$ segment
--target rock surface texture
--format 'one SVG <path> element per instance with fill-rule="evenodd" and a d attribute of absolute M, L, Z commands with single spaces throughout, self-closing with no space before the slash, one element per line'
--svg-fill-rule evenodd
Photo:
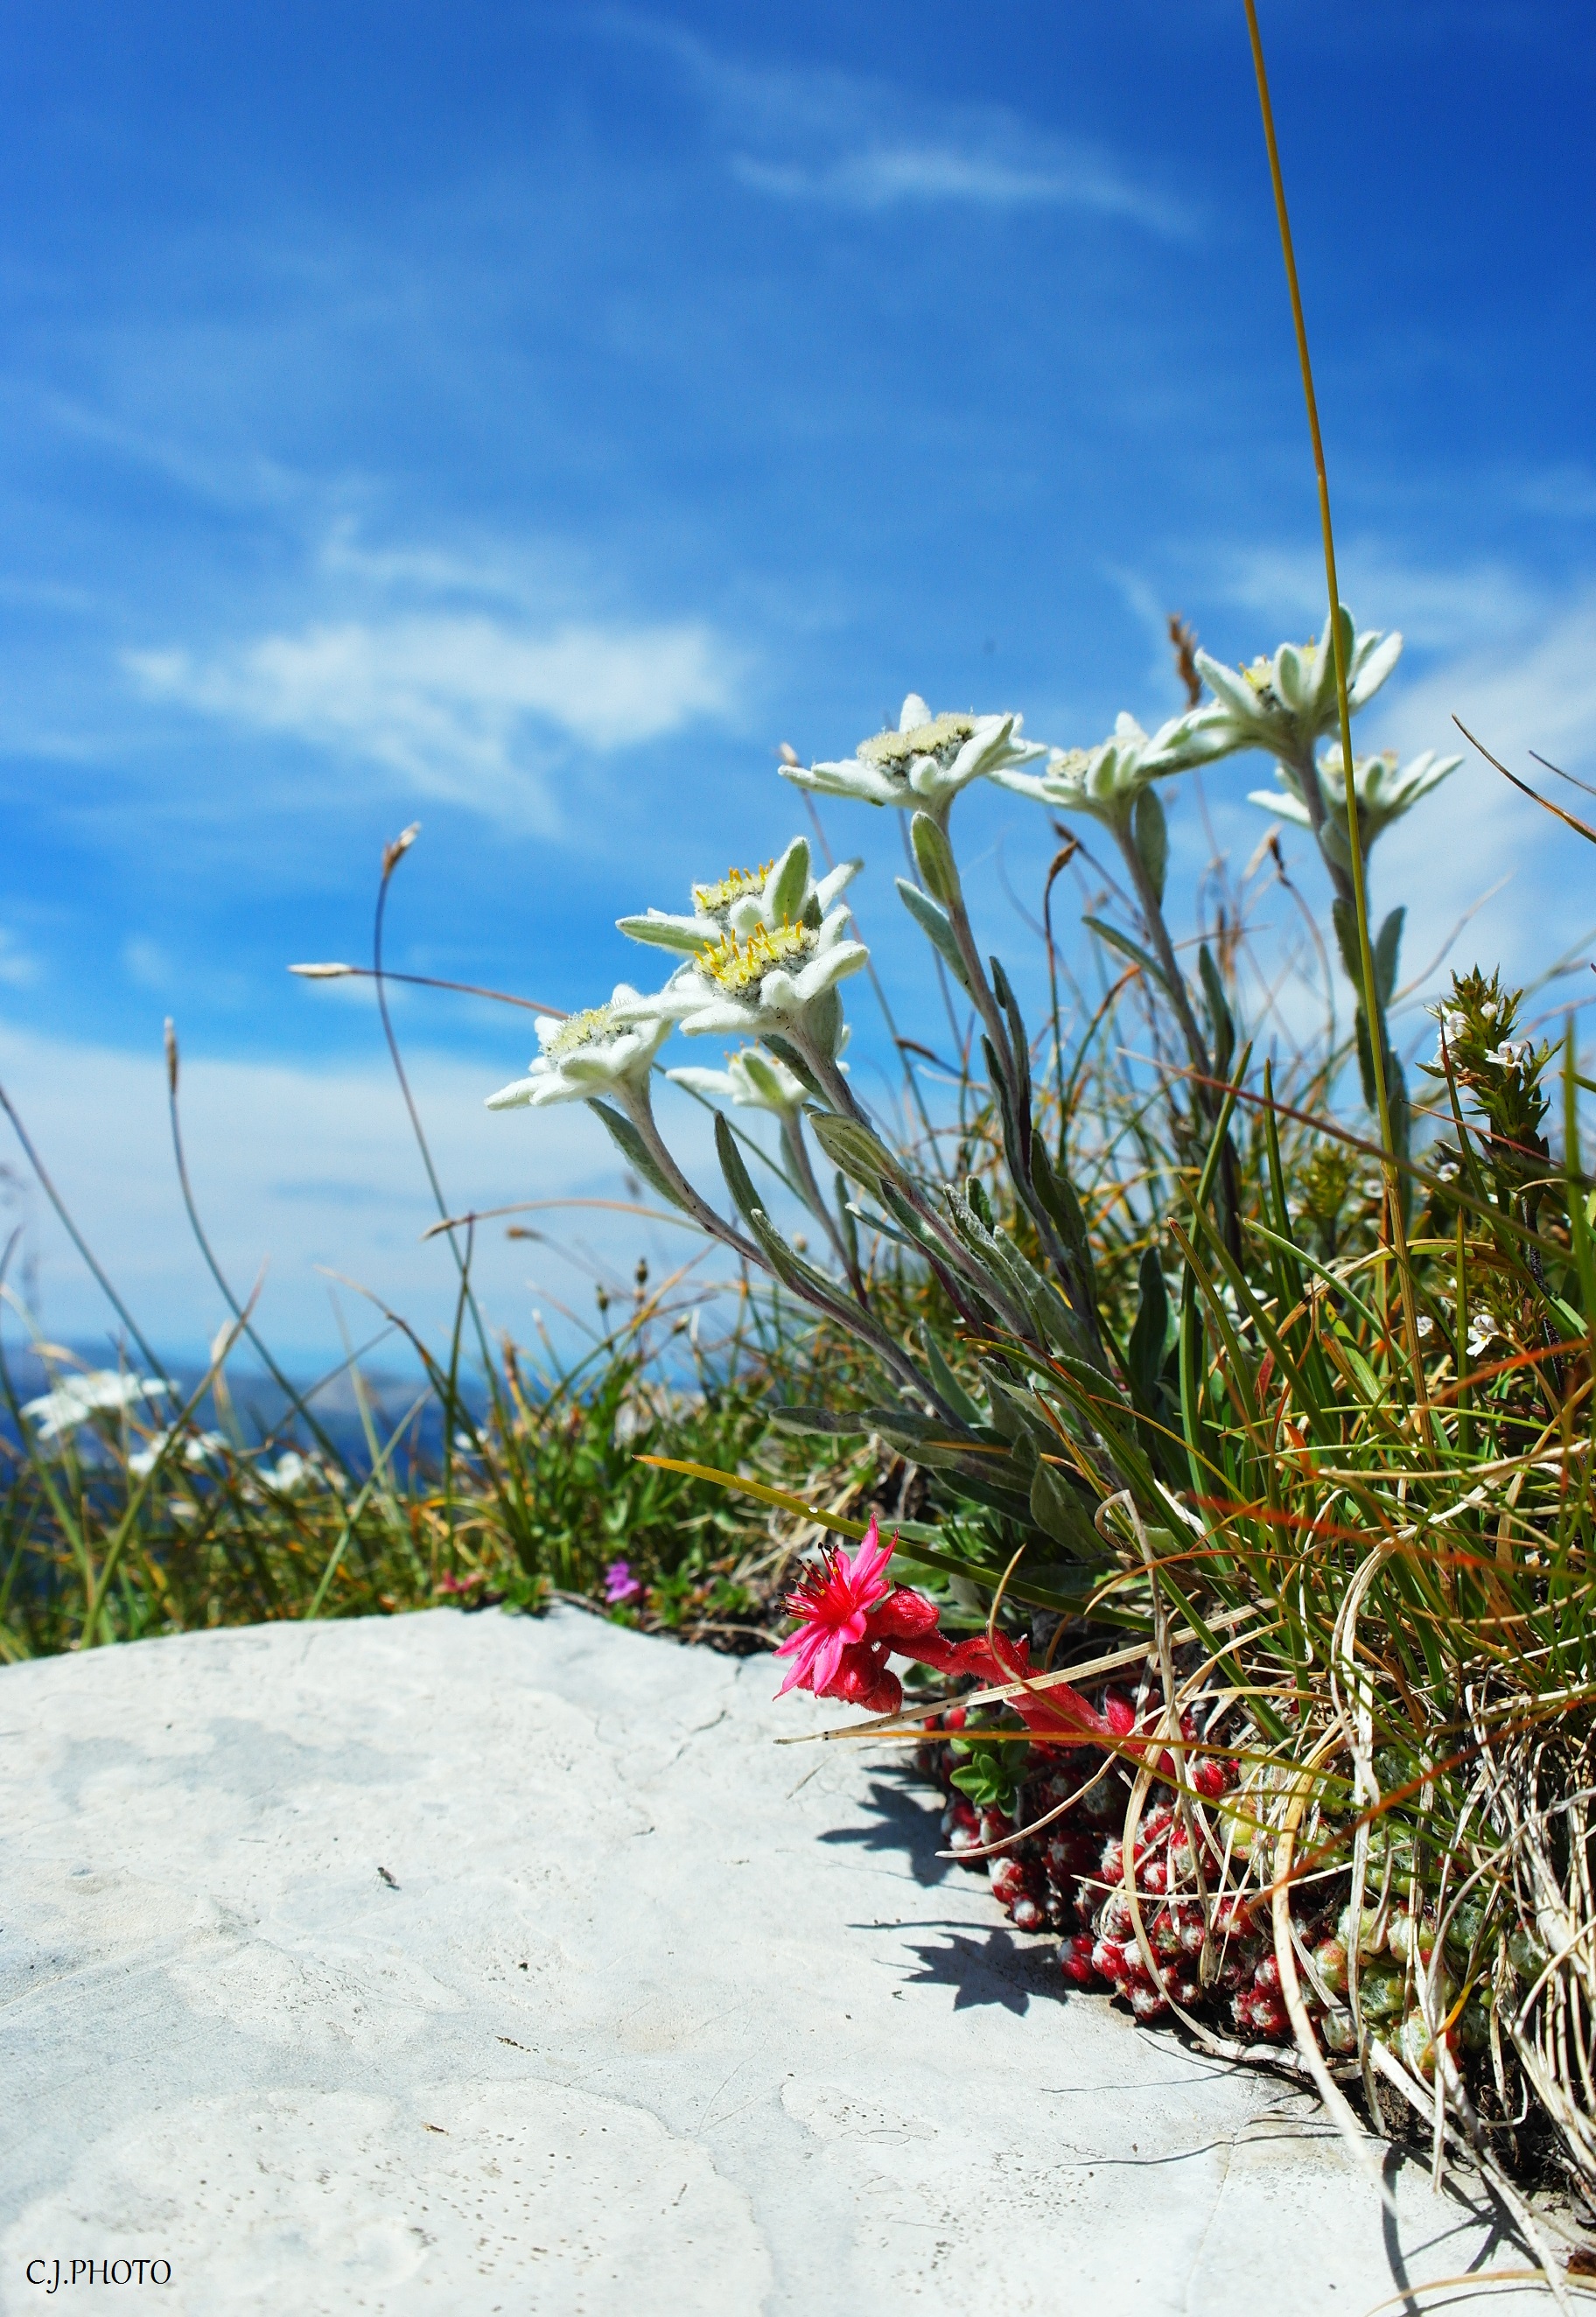
<path fill-rule="evenodd" d="M 11 1668 L 0 1674 L 0 2310 L 138 2306 L 225 2317 L 512 2313 L 999 2312 L 1359 2317 L 1427 2281 L 1525 2267 L 1483 2201 L 1432 2195 L 1421 2168 L 1391 2164 L 1401 2221 L 1392 2220 L 1303 2096 L 1275 2078 L 1225 2071 L 1061 1984 L 1049 1942 L 1017 1942 L 976 1878 L 937 1861 L 938 1797 L 854 1746 L 775 1746 L 818 1721 L 809 1699 L 772 1705 L 773 1666 L 674 1648 L 563 1610 L 543 1620 L 441 1612 L 381 1622 L 216 1632 Z M 93 2285 L 49 2300 L 39 2263 L 169 2261 L 165 2287 Z M 1479 2305 L 1528 2310 L 1531 2294 L 1499 2285 Z"/>

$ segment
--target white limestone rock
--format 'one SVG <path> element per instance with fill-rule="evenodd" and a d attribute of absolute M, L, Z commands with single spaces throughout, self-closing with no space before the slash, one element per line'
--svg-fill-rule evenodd
<path fill-rule="evenodd" d="M 980 1879 L 936 1860 L 937 1800 L 881 1750 L 775 1745 L 819 1720 L 809 1699 L 772 1704 L 772 1664 L 675 1648 L 561 1609 L 543 1620 L 443 1611 L 385 1621 L 214 1632 L 0 1671 L 0 2311 L 143 2305 L 191 2317 L 621 2313 L 948 2311 L 1357 2317 L 1408 2285 L 1524 2262 L 1477 2205 L 1402 2167 L 1395 2225 L 1301 2093 L 1269 2076 L 1224 2070 L 1060 1984 L 1049 1946 L 1002 1926 Z M 155 2299 L 97 2285 L 48 2301 L 37 2263 L 143 2258 L 172 2265 Z M 1497 2286 L 1481 2304 L 1528 2311 L 1531 2295 Z"/>

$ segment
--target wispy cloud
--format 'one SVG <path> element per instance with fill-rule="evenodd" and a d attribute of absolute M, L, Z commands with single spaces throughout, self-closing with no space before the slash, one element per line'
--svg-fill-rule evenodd
<path fill-rule="evenodd" d="M 1548 616 L 1546 590 L 1517 567 L 1494 560 L 1432 568 L 1377 540 L 1355 536 L 1337 544 L 1341 595 L 1363 625 L 1400 629 L 1412 647 L 1448 652 L 1529 631 Z M 1322 625 L 1326 597 L 1323 559 L 1316 547 L 1239 549 L 1220 559 L 1215 590 L 1222 599 L 1278 624 L 1295 620 L 1305 634 Z M 1262 635 L 1258 648 L 1268 652 L 1284 637 Z"/>
<path fill-rule="evenodd" d="M 225 1272 L 247 1285 L 270 1258 L 260 1320 L 281 1357 L 318 1363 L 337 1341 L 327 1297 L 334 1280 L 357 1281 L 435 1340 L 451 1327 L 458 1281 L 443 1242 L 421 1236 L 435 1217 L 399 1090 L 386 1063 L 342 1059 L 318 1067 L 229 1061 L 199 1052 L 184 1057 L 184 1136 L 205 1204 L 206 1227 Z M 472 1064 L 420 1047 L 410 1051 L 408 1071 L 447 1195 L 458 1212 L 535 1198 L 557 1203 L 516 1220 L 535 1228 L 533 1241 L 507 1241 L 500 1225 L 484 1226 L 475 1249 L 473 1278 L 494 1321 L 529 1333 L 533 1304 L 547 1304 L 551 1324 L 568 1344 L 575 1337 L 556 1317 L 560 1301 L 592 1309 L 591 1266 L 626 1279 L 641 1251 L 659 1272 L 689 1246 L 683 1235 L 614 1213 L 559 1205 L 560 1199 L 614 1198 L 623 1188 L 622 1163 L 599 1125 L 579 1105 L 535 1113 L 489 1114 L 484 1097 L 525 1062 L 528 1033 L 512 1022 L 505 1026 L 500 1058 Z M 21 1033 L 0 1022 L 0 1076 L 41 1147 L 79 1226 L 157 1343 L 186 1353 L 211 1338 L 222 1310 L 204 1268 L 191 1254 L 171 1158 L 165 1073 L 157 1039 L 140 1052 Z M 47 1328 L 66 1341 L 94 1339 L 113 1320 L 47 1208 L 32 1202 L 28 1248 L 39 1256 Z M 715 1166 L 703 1114 L 684 1102 L 668 1131 L 698 1180 Z M 343 1291 L 353 1325 L 363 1326 L 359 1293 Z M 378 1364 L 408 1363 L 397 1336 Z M 318 1007 L 333 984 L 302 997 Z"/>
<path fill-rule="evenodd" d="M 1170 234 L 1187 230 L 1184 217 L 1172 204 L 1159 202 L 1101 160 L 1080 155 L 1009 158 L 948 139 L 945 134 L 928 146 L 876 142 L 815 162 L 779 161 L 740 152 L 731 157 L 731 174 L 750 188 L 784 199 L 863 211 L 880 211 L 913 203 L 960 203 L 989 209 L 1073 208 L 1121 217 Z"/>
<path fill-rule="evenodd" d="M 785 201 L 868 213 L 934 204 L 1000 210 L 1041 208 L 1079 211 L 1126 221 L 1162 237 L 1188 239 L 1197 229 L 1194 210 L 1093 141 L 1041 130 L 1015 107 L 990 103 L 949 103 L 904 85 L 827 68 L 779 67 L 738 61 L 686 31 L 624 10 L 605 9 L 590 20 L 607 33 L 668 55 L 710 112 L 731 174 L 749 188 Z"/>
<path fill-rule="evenodd" d="M 1596 589 L 1560 613 L 1535 639 L 1516 650 L 1473 651 L 1430 673 L 1401 692 L 1385 720 L 1398 746 L 1432 745 L 1455 735 L 1454 714 L 1514 771 L 1536 771 L 1527 759 L 1531 749 L 1576 771 L 1596 763 Z"/>
<path fill-rule="evenodd" d="M 260 733 L 283 736 L 399 775 L 419 794 L 448 799 L 503 820 L 551 831 L 560 819 L 550 772 L 572 747 L 606 753 L 657 738 L 728 711 L 736 686 L 735 656 L 704 623 L 632 625 L 569 622 L 545 627 L 485 614 L 418 612 L 274 632 L 207 656 L 182 648 L 125 652 L 122 664 L 148 698 L 175 703 Z"/>
<path fill-rule="evenodd" d="M 173 962 L 168 953 L 161 944 L 147 936 L 135 935 L 123 942 L 121 955 L 123 968 L 130 980 L 140 988 L 159 993 L 171 989 L 175 978 Z"/>
<path fill-rule="evenodd" d="M 41 970 L 39 962 L 8 928 L 0 926 L 0 986 L 19 989 L 30 987 L 39 980 Z"/>

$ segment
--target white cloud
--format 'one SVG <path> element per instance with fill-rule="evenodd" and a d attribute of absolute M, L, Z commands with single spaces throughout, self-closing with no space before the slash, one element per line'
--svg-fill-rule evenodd
<path fill-rule="evenodd" d="M 121 952 L 123 967 L 130 979 L 141 987 L 157 992 L 166 989 L 174 980 L 171 959 L 158 943 L 143 936 L 133 936 L 124 942 Z"/>
<path fill-rule="evenodd" d="M 385 1063 L 257 1064 L 184 1055 L 181 1080 L 187 1159 L 207 1230 L 238 1293 L 247 1293 L 268 1260 L 260 1324 L 270 1343 L 300 1365 L 338 1355 L 323 1266 L 359 1281 L 437 1343 L 452 1324 L 455 1275 L 445 1243 L 421 1238 L 435 1214 L 396 1085 Z M 190 1236 L 174 1177 L 162 1054 L 87 1046 L 0 1028 L 0 1076 L 82 1230 L 146 1332 L 170 1354 L 201 1352 L 225 1311 Z M 407 1065 L 446 1194 L 458 1212 L 522 1200 L 624 1196 L 622 1163 L 597 1123 L 578 1105 L 536 1114 L 489 1114 L 484 1097 L 525 1062 L 526 1033 L 509 1023 L 501 1056 L 473 1064 L 417 1050 Z M 591 1320 L 595 1304 L 582 1251 L 623 1282 L 644 1251 L 657 1277 L 698 1252 L 695 1235 L 624 1214 L 564 1208 L 513 1219 L 545 1232 L 546 1243 L 507 1242 L 502 1219 L 479 1230 L 474 1267 L 489 1321 L 525 1337 L 535 1303 L 556 1327 L 555 1297 Z M 38 1253 L 42 1321 L 56 1338 L 87 1342 L 116 1325 L 40 1196 L 28 1201 L 30 1251 Z M 671 1138 L 708 1194 L 718 1185 L 703 1114 L 685 1105 Z M 340 1289 L 353 1327 L 381 1325 L 379 1314 Z M 0 1148 L 0 1158 L 23 1170 L 22 1153 Z"/>
<path fill-rule="evenodd" d="M 1535 639 L 1515 649 L 1471 651 L 1401 689 L 1381 722 L 1393 744 L 1404 748 L 1448 744 L 1456 730 L 1450 719 L 1456 714 L 1492 753 L 1520 773 L 1543 778 L 1528 760 L 1531 749 L 1576 772 L 1596 761 L 1596 593 L 1595 589 L 1544 627 Z M 1499 783 L 1504 799 L 1512 794 L 1504 783 Z"/>
<path fill-rule="evenodd" d="M 1571 522 L 1588 522 L 1596 517 L 1596 475 L 1588 465 L 1572 462 L 1527 476 L 1520 484 L 1518 493 L 1520 503 L 1527 511 L 1543 516 Z"/>
<path fill-rule="evenodd" d="M 1545 592 L 1512 566 L 1491 561 L 1435 568 L 1402 557 L 1379 540 L 1356 536 L 1338 544 L 1340 593 L 1362 626 L 1399 629 L 1416 649 L 1449 651 L 1527 631 L 1547 615 Z M 1286 549 L 1264 546 L 1235 550 L 1219 560 L 1214 591 L 1221 599 L 1259 615 L 1267 625 L 1256 649 L 1270 653 L 1294 623 L 1304 635 L 1322 626 L 1327 597 L 1323 557 L 1315 546 Z"/>
<path fill-rule="evenodd" d="M 39 962 L 7 928 L 0 926 L 0 985 L 16 988 L 31 987 L 39 980 L 40 972 Z"/>
<path fill-rule="evenodd" d="M 879 211 L 912 203 L 960 203 L 989 209 L 1069 208 L 1127 218 L 1166 232 L 1185 231 L 1184 220 L 1173 205 L 1158 201 L 1098 157 L 1045 152 L 1034 157 L 1004 158 L 970 143 L 952 141 L 944 129 L 931 143 L 876 142 L 812 163 L 773 160 L 740 153 L 731 159 L 732 173 L 745 184 L 776 197 L 864 211 Z"/>
<path fill-rule="evenodd" d="M 1008 104 L 939 101 L 904 85 L 828 69 L 778 67 L 738 62 L 687 31 L 622 9 L 595 9 L 588 21 L 595 28 L 671 57 L 713 116 L 731 174 L 751 189 L 782 199 L 872 213 L 912 205 L 957 205 L 995 210 L 1045 207 L 1125 219 L 1163 237 L 1189 238 L 1196 224 L 1190 209 L 1124 168 L 1110 152 L 1089 140 L 1039 129 Z"/>
<path fill-rule="evenodd" d="M 399 774 L 420 794 L 449 799 L 498 819 L 551 830 L 561 818 L 551 775 L 555 760 L 571 746 L 605 752 L 665 736 L 696 720 L 725 713 L 737 679 L 732 655 L 703 623 L 623 626 L 567 622 L 546 630 L 484 614 L 417 613 L 307 626 L 294 633 L 270 634 L 206 658 L 181 648 L 126 653 L 122 663 L 144 693 L 261 732 L 281 734 Z"/>

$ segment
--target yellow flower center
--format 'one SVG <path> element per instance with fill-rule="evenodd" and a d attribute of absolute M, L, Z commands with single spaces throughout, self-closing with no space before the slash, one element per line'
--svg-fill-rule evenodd
<path fill-rule="evenodd" d="M 760 891 L 774 863 L 773 860 L 755 869 L 731 868 L 723 879 L 714 883 L 693 886 L 692 892 L 695 907 L 702 915 L 713 916 L 746 896 Z"/>
<path fill-rule="evenodd" d="M 905 765 L 913 756 L 941 756 L 951 748 L 954 752 L 974 733 L 975 720 L 972 716 L 943 713 L 930 722 L 904 732 L 889 730 L 860 743 L 856 754 L 864 760 L 892 769 Z"/>
<path fill-rule="evenodd" d="M 623 1026 L 614 1020 L 613 1005 L 585 1010 L 567 1019 L 545 1051 L 550 1057 L 567 1055 L 580 1048 L 601 1042 L 608 1037 L 618 1034 Z"/>
<path fill-rule="evenodd" d="M 756 989 L 767 974 L 776 967 L 807 955 L 818 943 L 818 935 L 810 928 L 787 923 L 773 931 L 758 925 L 745 942 L 740 943 L 734 932 L 729 931 L 722 942 L 697 958 L 697 969 L 730 994 L 741 995 Z"/>

